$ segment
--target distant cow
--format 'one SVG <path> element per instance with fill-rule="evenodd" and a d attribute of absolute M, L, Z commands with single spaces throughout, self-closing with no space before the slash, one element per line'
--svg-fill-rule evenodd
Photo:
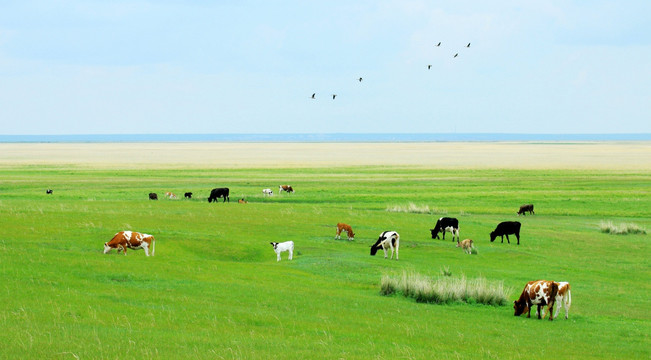
<path fill-rule="evenodd" d="M 384 231 L 379 237 L 375 244 L 372 245 L 370 251 L 370 255 L 374 256 L 380 248 L 384 251 L 385 259 L 387 258 L 387 248 L 391 248 L 391 259 L 393 259 L 394 250 L 395 248 L 396 260 L 398 260 L 399 252 L 399 240 L 400 238 L 398 233 L 394 231 Z"/>
<path fill-rule="evenodd" d="M 273 196 L 273 191 L 271 189 L 267 188 L 268 189 L 263 189 L 262 192 L 263 192 L 263 196 Z"/>
<path fill-rule="evenodd" d="M 184 195 L 185 198 L 190 199 L 192 198 L 192 194 L 194 193 L 190 192 L 186 192 Z"/>
<path fill-rule="evenodd" d="M 174 193 L 170 192 L 166 192 L 165 195 L 167 198 L 172 199 L 176 199 L 177 197 Z"/>
<path fill-rule="evenodd" d="M 555 299 L 556 309 L 552 317 L 556 319 L 560 311 L 561 306 L 565 309 L 565 319 L 568 319 L 569 309 L 571 305 L 571 297 L 570 284 L 567 282 L 556 282 L 558 285 L 558 292 Z M 544 311 L 544 307 L 540 315 L 544 319 L 545 316 Z M 538 313 L 535 314 L 538 315 Z"/>
<path fill-rule="evenodd" d="M 211 202 L 223 197 L 224 201 L 222 202 L 226 202 L 226 201 L 230 202 L 229 193 L 229 188 L 214 188 L 216 189 L 212 189 L 210 195 L 207 202 L 211 203 Z"/>
<path fill-rule="evenodd" d="M 158 197 L 156 193 L 149 193 L 149 199 L 152 200 L 158 200 Z"/>
<path fill-rule="evenodd" d="M 245 204 L 249 202 L 247 201 L 243 198 L 242 198 L 238 200 L 238 203 L 243 204 Z"/>
<path fill-rule="evenodd" d="M 53 194 L 53 190 L 51 189 L 47 189 L 46 192 L 46 194 Z"/>
<path fill-rule="evenodd" d="M 508 244 L 509 243 L 510 245 L 509 234 L 515 234 L 517 241 L 518 246 L 519 243 L 521 223 L 516 221 L 512 222 L 512 221 L 503 222 L 499 223 L 494 231 L 490 233 L 490 241 L 493 242 L 498 235 L 502 237 L 501 244 L 503 241 L 504 235 L 506 235 Z"/>
<path fill-rule="evenodd" d="M 136 250 L 139 249 L 144 249 L 146 256 L 149 256 L 149 250 L 151 246 L 151 255 L 154 256 L 155 250 L 155 238 L 151 235 L 137 232 L 127 231 L 120 231 L 108 242 L 104 243 L 104 254 L 106 254 L 115 248 L 119 254 L 122 250 L 126 256 L 127 248 Z"/>
<path fill-rule="evenodd" d="M 269 243 L 273 246 L 274 250 L 274 251 L 277 255 L 277 261 L 281 261 L 281 253 L 285 251 L 289 251 L 289 255 L 288 260 L 292 260 L 293 258 L 294 242 L 292 241 L 287 241 L 281 243 L 273 242 Z"/>
<path fill-rule="evenodd" d="M 280 185 L 279 188 L 279 193 L 282 193 L 284 191 L 288 193 L 294 193 L 294 189 L 289 185 Z"/>
<path fill-rule="evenodd" d="M 519 316 L 527 311 L 527 317 L 530 318 L 531 308 L 535 304 L 537 307 L 538 319 L 542 319 L 542 307 L 547 305 L 550 316 L 549 321 L 553 320 L 552 314 L 558 291 L 558 286 L 559 284 L 553 281 L 541 280 L 528 282 L 518 300 L 514 301 L 514 315 Z"/>
<path fill-rule="evenodd" d="M 467 254 L 471 254 L 472 252 L 473 244 L 473 240 L 471 239 L 466 239 L 460 242 L 457 242 L 456 247 L 462 247 L 462 248 Z"/>
<path fill-rule="evenodd" d="M 335 239 L 340 239 L 340 235 L 342 231 L 345 231 L 347 235 L 348 240 L 354 240 L 354 233 L 351 226 L 347 224 L 343 223 L 338 223 L 337 226 L 336 234 Z"/>
<path fill-rule="evenodd" d="M 432 239 L 438 239 L 438 233 L 441 232 L 443 233 L 443 241 L 445 238 L 445 232 L 451 232 L 452 236 L 452 240 L 454 241 L 456 236 L 457 242 L 459 241 L 459 228 L 458 219 L 454 218 L 447 217 L 443 217 L 438 219 L 434 229 L 430 229 L 432 237 Z"/>
<path fill-rule="evenodd" d="M 518 216 L 522 214 L 522 215 L 526 215 L 526 212 L 528 212 L 531 214 L 535 214 L 534 211 L 534 205 L 532 204 L 524 204 L 526 205 L 522 205 L 517 213 Z"/>

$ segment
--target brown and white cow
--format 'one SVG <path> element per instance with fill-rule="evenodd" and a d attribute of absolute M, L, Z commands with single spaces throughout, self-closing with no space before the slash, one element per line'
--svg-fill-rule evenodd
<path fill-rule="evenodd" d="M 174 193 L 170 192 L 166 192 L 165 195 L 167 198 L 172 199 L 176 199 L 177 197 Z"/>
<path fill-rule="evenodd" d="M 456 247 L 462 247 L 465 253 L 470 254 L 472 253 L 473 244 L 473 240 L 471 239 L 466 239 L 460 242 L 457 242 Z"/>
<path fill-rule="evenodd" d="M 335 239 L 341 239 L 340 235 L 342 231 L 346 231 L 348 240 L 354 240 L 354 233 L 351 226 L 347 224 L 343 223 L 338 223 L 337 226 L 336 234 Z"/>
<path fill-rule="evenodd" d="M 279 193 L 282 193 L 284 191 L 288 193 L 294 193 L 294 189 L 289 185 L 280 185 L 279 188 Z"/>
<path fill-rule="evenodd" d="M 528 282 L 518 300 L 514 301 L 514 315 L 519 316 L 526 312 L 527 312 L 527 317 L 530 318 L 531 308 L 535 304 L 537 307 L 538 319 L 542 319 L 541 315 L 543 307 L 547 304 L 550 316 L 550 321 L 553 320 L 553 307 L 555 303 L 558 292 L 558 283 L 553 281 L 541 280 Z"/>
<path fill-rule="evenodd" d="M 565 319 L 568 319 L 569 309 L 571 305 L 571 295 L 570 284 L 567 282 L 556 282 L 558 285 L 558 292 L 555 299 L 557 306 L 553 316 L 556 319 L 560 311 L 561 306 L 565 309 Z M 543 309 L 541 309 L 542 312 L 541 317 L 544 318 L 545 314 Z"/>
<path fill-rule="evenodd" d="M 144 249 L 146 256 L 149 256 L 149 250 L 151 247 L 151 255 L 154 256 L 155 250 L 155 240 L 152 235 L 130 231 L 120 231 L 108 242 L 104 243 L 104 254 L 110 252 L 113 248 L 117 249 L 117 252 L 123 251 L 126 256 L 127 248 L 135 250 L 140 249 Z"/>

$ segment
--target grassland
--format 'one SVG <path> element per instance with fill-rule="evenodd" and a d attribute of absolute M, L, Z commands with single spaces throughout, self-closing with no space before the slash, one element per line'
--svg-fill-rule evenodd
<path fill-rule="evenodd" d="M 649 235 L 611 235 L 600 232 L 601 222 L 632 223 L 651 229 L 651 172 L 648 168 L 611 170 L 597 165 L 594 169 L 512 168 L 401 166 L 394 164 L 299 167 L 253 166 L 167 168 L 159 163 L 147 166 L 111 166 L 52 162 L 29 166 L 28 160 L 0 164 L 0 358 L 87 359 L 132 359 L 153 358 L 260 359 L 279 358 L 373 359 L 488 358 L 493 359 L 590 358 L 649 358 L 651 323 Z M 383 275 L 399 275 L 407 271 L 434 277 L 446 266 L 454 275 L 504 282 L 513 301 L 528 280 L 544 278 L 571 282 L 573 299 L 569 320 L 542 321 L 514 317 L 512 307 L 455 303 L 447 305 L 423 304 L 401 296 L 380 296 L 380 282 Z M 473 238 L 479 254 L 467 256 L 450 241 L 431 240 L 429 230 L 439 215 L 386 211 L 412 202 L 459 218 L 462 238 Z M 156 256 L 147 258 L 141 251 L 129 251 L 128 256 L 102 255 L 102 244 L 123 228 L 156 235 Z M 401 233 L 400 261 L 369 256 L 369 247 L 381 231 L 391 229 Z M 488 234 L 500 220 L 522 221 L 521 245 L 490 243 Z M 206 203 L 211 187 L 230 186 L 232 200 L 244 196 L 250 203 Z M 277 262 L 269 241 L 295 241 L 295 260 Z M 150 192 L 195 192 L 194 200 L 146 200 Z M 334 240 L 336 222 L 347 222 L 355 228 L 356 241 Z M 290 183 L 297 192 L 263 199 L 261 189 Z M 514 214 L 522 203 L 535 203 L 536 216 L 518 217 Z"/>

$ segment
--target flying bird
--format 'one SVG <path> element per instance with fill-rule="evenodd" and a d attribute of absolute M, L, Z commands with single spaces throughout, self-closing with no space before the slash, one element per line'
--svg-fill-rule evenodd
<path fill-rule="evenodd" d="M 359 77 L 358 81 L 361 82 L 362 82 L 363 78 L 361 77 Z"/>
<path fill-rule="evenodd" d="M 471 43 L 469 42 L 466 46 L 468 49 L 470 47 Z"/>
<path fill-rule="evenodd" d="M 312 98 L 313 100 L 316 95 L 316 93 L 314 93 L 312 94 Z"/>
<path fill-rule="evenodd" d="M 428 70 L 431 69 L 432 65 L 427 65 Z"/>
<path fill-rule="evenodd" d="M 438 42 L 438 44 L 434 45 L 438 47 L 441 45 L 441 42 Z"/>
<path fill-rule="evenodd" d="M 333 101 L 337 95 L 335 94 L 333 94 L 332 97 Z"/>
<path fill-rule="evenodd" d="M 456 54 L 452 57 L 456 58 L 458 55 L 458 53 L 454 53 Z"/>

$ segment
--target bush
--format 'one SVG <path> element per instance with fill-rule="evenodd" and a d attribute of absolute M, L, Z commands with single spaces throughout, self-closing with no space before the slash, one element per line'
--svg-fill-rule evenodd
<path fill-rule="evenodd" d="M 464 275 L 459 278 L 442 276 L 435 280 L 416 273 L 403 271 L 402 275 L 398 276 L 384 275 L 381 280 L 381 295 L 388 295 L 399 293 L 406 297 L 413 298 L 418 302 L 439 304 L 457 302 L 476 303 L 497 306 L 501 306 L 509 303 L 508 296 L 511 290 L 505 288 L 503 282 L 489 282 L 483 277 L 468 280 Z"/>
<path fill-rule="evenodd" d="M 633 223 L 623 223 L 616 225 L 611 221 L 606 222 L 602 221 L 600 224 L 600 231 L 604 233 L 616 235 L 639 234 L 646 234 L 646 230 L 638 225 Z"/>

